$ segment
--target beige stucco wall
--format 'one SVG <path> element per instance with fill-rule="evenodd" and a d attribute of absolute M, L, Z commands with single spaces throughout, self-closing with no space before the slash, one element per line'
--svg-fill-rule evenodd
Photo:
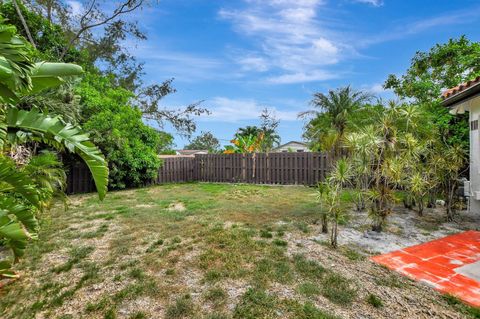
<path fill-rule="evenodd" d="M 480 213 L 480 146 L 480 138 L 478 129 L 474 130 L 470 130 L 470 169 L 469 173 L 470 177 L 471 193 L 470 208 L 472 211 Z M 480 114 L 480 100 L 476 99 L 475 103 L 469 103 L 469 118 L 470 122 L 475 120 L 479 120 Z"/>
<path fill-rule="evenodd" d="M 277 153 L 284 152 L 289 152 L 287 151 L 297 152 L 298 150 L 302 150 L 305 152 L 309 152 L 309 149 L 304 145 L 297 143 L 296 143 L 292 142 L 294 143 L 289 143 L 281 147 L 275 149 L 272 151 Z"/>

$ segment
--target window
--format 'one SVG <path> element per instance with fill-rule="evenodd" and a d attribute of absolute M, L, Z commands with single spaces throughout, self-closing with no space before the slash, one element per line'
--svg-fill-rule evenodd
<path fill-rule="evenodd" d="M 474 120 L 470 122 L 470 130 L 478 130 L 478 120 Z"/>
<path fill-rule="evenodd" d="M 304 150 L 302 149 L 297 149 L 297 152 L 302 153 L 300 152 L 304 152 Z"/>

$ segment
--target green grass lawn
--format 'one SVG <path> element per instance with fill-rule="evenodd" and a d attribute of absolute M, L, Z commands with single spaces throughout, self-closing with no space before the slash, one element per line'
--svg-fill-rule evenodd
<path fill-rule="evenodd" d="M 22 277 L 0 290 L 0 318 L 278 318 L 347 318 L 351 317 L 400 318 L 411 312 L 411 318 L 432 316 L 456 318 L 469 315 L 463 306 L 449 302 L 430 289 L 410 281 L 371 263 L 365 255 L 351 247 L 341 247 L 337 252 L 313 239 L 319 230 L 315 190 L 311 188 L 192 183 L 160 186 L 109 193 L 102 203 L 93 194 L 72 196 L 69 210 L 59 206 L 42 218 L 42 229 L 38 241 L 30 246 L 25 257 L 16 267 Z"/>

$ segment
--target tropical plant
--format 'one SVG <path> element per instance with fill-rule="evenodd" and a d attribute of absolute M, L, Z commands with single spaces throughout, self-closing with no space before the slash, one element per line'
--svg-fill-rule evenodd
<path fill-rule="evenodd" d="M 446 215 L 447 221 L 453 221 L 455 211 L 454 207 L 455 199 L 455 195 L 458 188 L 459 180 L 463 169 L 464 169 L 467 159 L 467 154 L 462 146 L 462 145 L 451 146 L 443 144 L 442 147 L 437 148 L 436 152 L 431 157 L 430 164 L 433 169 L 436 178 L 445 202 Z"/>
<path fill-rule="evenodd" d="M 243 154 L 256 153 L 260 151 L 262 143 L 264 136 L 262 132 L 257 135 L 251 135 L 245 136 L 241 135 L 237 135 L 235 139 L 231 140 L 232 146 L 226 146 L 224 153 L 227 154 L 239 153 Z"/>
<path fill-rule="evenodd" d="M 342 202 L 341 198 L 344 188 L 348 187 L 350 183 L 352 175 L 350 163 L 345 159 L 339 159 L 335 164 L 327 180 L 321 188 L 323 188 L 322 193 L 322 197 L 324 198 L 327 208 L 327 215 L 331 223 L 330 243 L 333 248 L 337 248 L 338 244 L 338 223 L 345 221 L 348 209 Z"/>
<path fill-rule="evenodd" d="M 58 116 L 54 117 L 42 114 L 37 109 L 27 110 L 19 110 L 16 105 L 24 96 L 63 84 L 65 77 L 81 75 L 83 70 L 77 65 L 58 63 L 32 63 L 32 49 L 23 38 L 17 36 L 15 27 L 6 25 L 4 20 L 0 17 L 0 222 L 0 247 L 10 248 L 14 260 L 7 258 L 0 261 L 0 276 L 17 276 L 10 269 L 12 263 L 23 255 L 28 240 L 36 237 L 38 226 L 36 215 L 38 211 L 47 207 L 55 193 L 62 188 L 65 180 L 64 175 L 59 169 L 61 163 L 50 153 L 32 154 L 20 150 L 31 144 L 39 144 L 62 151 L 66 150 L 78 154 L 86 163 L 92 173 L 100 199 L 104 198 L 107 188 L 108 169 L 105 160 L 97 147 L 90 142 L 88 136 L 79 128 L 63 122 Z"/>
<path fill-rule="evenodd" d="M 321 124 L 317 137 L 321 140 L 324 133 L 329 132 L 331 134 L 330 128 L 334 129 L 335 138 L 329 138 L 334 140 L 331 150 L 335 156 L 339 156 L 341 145 L 348 121 L 349 115 L 364 106 L 364 104 L 371 100 L 372 96 L 364 92 L 354 90 L 349 86 L 330 91 L 326 94 L 320 93 L 315 93 L 311 103 L 314 107 L 314 109 L 299 113 L 300 118 L 314 117 L 307 125 L 308 130 L 316 130 L 317 124 Z M 326 122 L 329 125 L 325 126 Z"/>
<path fill-rule="evenodd" d="M 354 175 L 353 182 L 357 195 L 357 209 L 363 209 L 366 200 L 369 204 L 369 214 L 373 221 L 372 230 L 381 231 L 388 215 L 392 212 L 393 205 L 397 200 L 396 191 L 405 188 L 412 192 L 411 177 L 421 170 L 419 164 L 426 153 L 425 143 L 419 142 L 420 132 L 414 129 L 418 123 L 412 123 L 412 118 L 405 110 L 405 106 L 392 103 L 384 108 L 376 114 L 371 124 L 361 128 L 356 132 L 349 133 L 345 138 L 345 144 L 350 152 Z M 423 200 L 424 194 L 419 184 L 413 191 L 418 198 Z M 416 136 L 410 132 L 416 132 Z"/>
<path fill-rule="evenodd" d="M 424 108 L 431 116 L 434 124 L 441 135 L 443 142 L 451 146 L 460 144 L 466 153 L 469 148 L 468 114 L 452 116 L 448 109 L 442 106 L 440 97 L 442 90 L 455 86 L 463 82 L 473 79 L 480 74 L 480 65 L 479 61 L 480 51 L 480 43 L 476 41 L 470 41 L 465 35 L 455 39 L 451 39 L 444 43 L 434 45 L 431 49 L 425 52 L 419 51 L 412 57 L 410 66 L 403 75 L 399 76 L 391 74 L 383 85 L 388 89 L 392 89 L 400 98 L 407 99 L 417 108 Z"/>

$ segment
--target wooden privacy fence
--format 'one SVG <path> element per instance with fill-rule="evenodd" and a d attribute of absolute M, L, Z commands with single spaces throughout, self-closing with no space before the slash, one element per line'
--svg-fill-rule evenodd
<path fill-rule="evenodd" d="M 164 163 L 159 170 L 157 178 L 153 183 L 159 184 L 164 183 L 198 181 L 211 182 L 270 184 L 293 185 L 314 185 L 326 178 L 330 165 L 330 160 L 326 153 L 304 152 L 300 153 L 268 153 L 246 154 L 204 154 L 193 157 L 172 157 L 162 159 Z M 90 173 L 84 165 L 78 165 L 71 168 L 68 178 L 68 193 L 81 193 L 95 190 Z"/>
<path fill-rule="evenodd" d="M 195 180 L 206 182 L 235 182 L 261 184 L 272 184 L 293 185 L 297 184 L 314 185 L 325 178 L 329 166 L 326 154 L 322 153 L 269 153 L 247 154 L 216 154 L 196 155 L 194 159 L 195 175 Z"/>

